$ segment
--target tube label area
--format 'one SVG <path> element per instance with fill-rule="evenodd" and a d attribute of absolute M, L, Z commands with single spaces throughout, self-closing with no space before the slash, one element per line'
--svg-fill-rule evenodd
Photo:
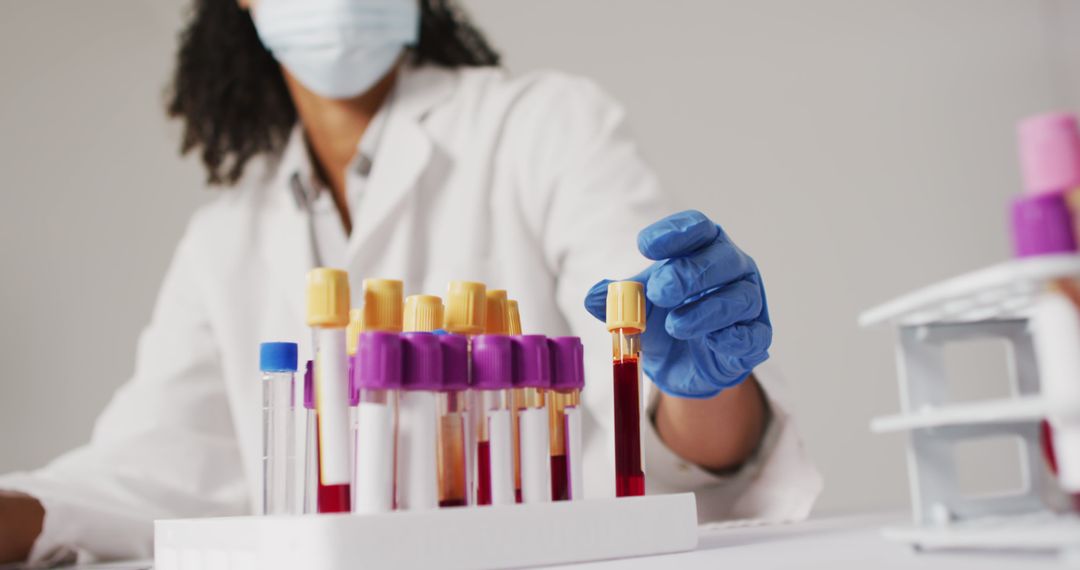
<path fill-rule="evenodd" d="M 580 408 L 575 406 L 564 408 L 566 445 L 566 453 L 569 483 L 569 499 L 574 500 L 580 500 L 584 498 L 583 453 L 582 417 Z"/>
<path fill-rule="evenodd" d="M 398 452 L 398 506 L 403 509 L 434 509 L 438 507 L 437 450 L 437 419 L 436 394 L 428 391 L 402 391 L 399 397 Z"/>
<path fill-rule="evenodd" d="M 393 409 L 390 405 L 368 402 L 360 402 L 357 409 L 357 426 L 355 455 L 355 471 L 353 512 L 365 514 L 388 512 L 393 509 L 394 475 L 394 418 Z"/>
<path fill-rule="evenodd" d="M 550 502 L 551 498 L 551 475 L 549 429 L 548 414 L 546 408 L 527 408 L 519 411 L 520 460 L 522 483 L 522 498 L 524 503 Z"/>
<path fill-rule="evenodd" d="M 349 457 L 349 438 L 350 434 L 345 336 L 345 329 L 317 329 L 318 346 L 315 369 L 315 383 L 319 424 L 321 481 L 323 485 L 346 485 L 350 482 L 351 468 Z"/>
<path fill-rule="evenodd" d="M 511 425 L 511 415 L 509 410 L 496 410 L 488 412 L 488 419 L 490 450 L 490 457 L 491 505 L 508 505 L 516 503 L 513 467 L 513 453 Z"/>

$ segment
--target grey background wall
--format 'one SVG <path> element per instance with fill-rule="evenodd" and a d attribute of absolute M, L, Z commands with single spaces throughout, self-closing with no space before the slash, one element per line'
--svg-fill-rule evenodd
<path fill-rule="evenodd" d="M 559 69 L 590 76 L 625 103 L 646 154 L 680 202 L 712 214 L 762 263 L 777 330 L 775 358 L 788 376 L 808 445 L 827 477 L 821 511 L 900 507 L 907 503 L 901 439 L 869 435 L 869 418 L 898 408 L 890 336 L 886 331 L 859 331 L 854 324 L 859 311 L 914 287 L 1008 257 L 1003 206 L 1019 185 L 1012 128 L 1018 118 L 1044 109 L 1080 106 L 1080 8 L 1067 0 L 1014 1 L 706 0 L 466 0 L 466 5 L 501 49 L 511 70 Z M 97 413 L 132 370 L 131 352 L 175 243 L 192 209 L 208 198 L 197 163 L 177 158 L 178 127 L 162 118 L 163 96 L 182 12 L 181 1 L 101 0 L 90 2 L 5 2 L 0 20 L 0 166 L 5 204 L 0 208 L 0 363 L 0 472 L 31 468 L 84 441 Z M 949 356 L 959 376 L 954 392 L 960 398 L 1003 391 L 1002 358 L 993 347 L 972 346 Z M 1016 473 L 997 467 L 1010 459 L 1007 446 L 992 444 L 963 452 L 968 482 L 977 490 L 1015 484 Z"/>

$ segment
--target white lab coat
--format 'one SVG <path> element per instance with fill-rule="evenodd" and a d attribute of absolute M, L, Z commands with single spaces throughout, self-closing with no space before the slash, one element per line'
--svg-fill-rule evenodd
<path fill-rule="evenodd" d="M 599 279 L 631 276 L 648 263 L 635 249 L 637 230 L 673 211 L 628 133 L 625 111 L 589 81 L 554 73 L 536 73 L 513 79 L 500 69 L 444 70 L 430 67 L 404 70 L 392 99 L 360 144 L 375 155 L 369 178 L 351 171 L 347 183 L 354 230 L 347 238 L 324 192 L 314 203 L 315 234 L 324 263 L 348 269 L 354 293 L 365 276 L 404 279 L 407 293 L 442 293 L 450 279 L 480 280 L 519 299 L 525 332 L 582 336 L 587 350 L 585 494 L 595 496 L 613 495 L 612 395 L 610 388 L 609 333 L 582 308 L 585 292 Z M 280 158 L 250 165 L 245 180 L 196 213 L 176 251 L 149 324 L 139 340 L 134 378 L 119 390 L 97 422 L 90 443 L 63 456 L 39 471 L 0 477 L 0 486 L 38 496 L 46 510 L 45 528 L 33 551 L 36 559 L 71 551 L 98 558 L 150 556 L 153 519 L 248 513 L 258 501 L 261 427 L 258 346 L 264 340 L 300 341 L 302 358 L 308 357 L 310 334 L 304 323 L 304 279 L 314 263 L 307 216 L 288 189 L 292 175 L 313 179 L 301 136 L 295 134 Z M 772 375 L 759 369 L 772 410 L 769 432 L 755 457 L 735 475 L 717 476 L 679 459 L 662 444 L 650 422 L 643 422 L 648 492 L 696 491 L 702 519 L 753 517 L 778 520 L 805 518 L 821 488 L 821 478 L 806 456 Z"/>

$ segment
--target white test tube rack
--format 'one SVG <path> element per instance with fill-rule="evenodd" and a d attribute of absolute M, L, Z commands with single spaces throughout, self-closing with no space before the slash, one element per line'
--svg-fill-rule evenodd
<path fill-rule="evenodd" d="M 358 568 L 476 569 L 536 566 L 650 555 L 691 550 L 697 546 L 696 504 L 692 493 L 640 497 L 395 512 L 371 515 L 341 514 L 289 516 L 259 516 L 155 521 L 155 570 L 352 570 Z"/>
<path fill-rule="evenodd" d="M 891 325 L 897 328 L 897 363 L 902 413 L 872 420 L 871 429 L 876 433 L 906 432 L 908 470 L 914 525 L 883 530 L 886 538 L 909 543 L 918 550 L 958 548 L 1056 551 L 1070 560 L 1080 560 L 1080 518 L 1064 509 L 1068 501 L 1046 466 L 1040 444 L 1040 424 L 1048 412 L 1040 390 L 1037 362 L 1028 323 L 1028 314 L 1039 296 L 1054 279 L 1080 277 L 1080 255 L 1054 255 L 1011 261 L 956 277 L 910 293 L 861 314 L 858 321 L 861 326 Z M 950 403 L 943 350 L 948 343 L 994 338 L 1005 340 L 1009 348 L 1011 396 L 1003 399 Z M 1000 436 L 1015 436 L 1021 444 L 1020 462 L 1023 484 L 1017 492 L 973 497 L 961 493 L 953 449 L 958 442 Z"/>

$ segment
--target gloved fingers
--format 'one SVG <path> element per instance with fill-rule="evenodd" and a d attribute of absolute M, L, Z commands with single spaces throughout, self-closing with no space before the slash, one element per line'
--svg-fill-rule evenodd
<path fill-rule="evenodd" d="M 760 285 L 748 279 L 744 279 L 725 286 L 698 299 L 673 309 L 666 318 L 665 329 L 672 337 L 682 340 L 694 339 L 739 323 L 756 319 L 763 311 L 763 297 Z"/>
<path fill-rule="evenodd" d="M 704 344 L 716 354 L 735 359 L 745 359 L 754 360 L 758 355 L 765 354 L 765 359 L 772 340 L 772 327 L 759 321 L 750 321 L 736 324 L 708 334 L 704 338 Z"/>
<path fill-rule="evenodd" d="M 605 279 L 600 281 L 590 288 L 586 295 L 584 303 L 586 310 L 596 318 L 602 321 L 606 321 L 606 302 L 608 285 L 615 280 Z M 645 284 L 648 280 L 649 276 L 658 264 L 652 264 L 642 272 L 626 280 L 636 281 Z"/>
<path fill-rule="evenodd" d="M 732 244 L 724 240 L 717 240 L 711 245 L 685 257 L 677 257 L 661 262 L 652 273 L 647 283 L 646 292 L 650 301 L 661 307 L 672 308 L 682 304 L 691 297 L 714 288 L 721 287 L 741 279 L 756 272 L 756 267 L 752 259 Z"/>
<path fill-rule="evenodd" d="M 642 229 L 638 235 L 638 249 L 646 257 L 653 260 L 660 260 L 687 255 L 713 242 L 720 232 L 719 227 L 700 212 L 695 210 L 689 210 L 670 215 Z"/>
<path fill-rule="evenodd" d="M 768 359 L 768 352 L 759 352 L 740 357 L 734 357 L 723 353 L 719 353 L 702 343 L 693 343 L 690 352 L 696 374 L 707 381 L 709 385 L 719 390 L 736 386 L 746 379 L 756 366 Z"/>

